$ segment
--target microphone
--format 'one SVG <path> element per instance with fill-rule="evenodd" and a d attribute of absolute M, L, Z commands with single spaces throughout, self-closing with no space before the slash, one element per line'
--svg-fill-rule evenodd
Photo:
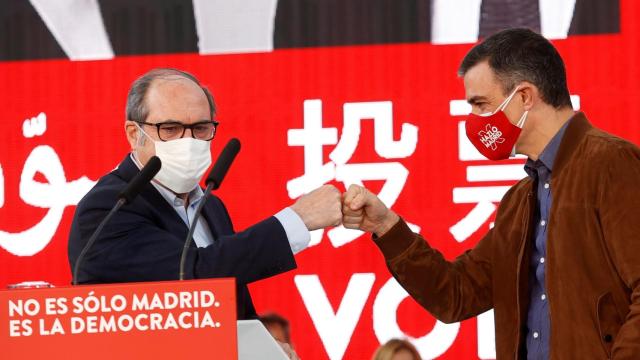
<path fill-rule="evenodd" d="M 225 146 L 205 181 L 206 187 L 203 197 L 195 211 L 193 221 L 189 226 L 189 231 L 185 240 L 181 256 L 179 271 L 179 280 L 184 280 L 184 276 L 186 260 L 186 256 L 198 221 L 204 204 L 211 194 L 211 190 L 217 190 L 220 186 L 230 167 L 241 147 L 240 141 L 233 137 Z"/>
<path fill-rule="evenodd" d="M 208 175 L 205 181 L 206 185 L 209 186 L 209 184 L 213 183 L 212 190 L 217 190 L 220 186 L 227 172 L 238 153 L 240 149 L 241 145 L 239 140 L 235 138 L 231 138 L 226 145 L 211 171 Z"/>
<path fill-rule="evenodd" d="M 150 182 L 153 177 L 158 173 L 161 167 L 161 160 L 156 156 L 152 156 L 145 166 L 134 177 L 118 195 L 116 204 L 114 206 L 96 229 L 80 253 L 75 263 L 74 267 L 72 284 L 77 286 L 77 279 L 80 266 L 83 261 L 86 254 L 96 240 L 98 236 L 102 231 L 104 227 L 118 210 L 124 205 L 132 202 L 139 193 L 144 185 Z"/>
<path fill-rule="evenodd" d="M 139 193 L 143 186 L 150 182 L 156 174 L 160 171 L 161 165 L 161 160 L 156 156 L 152 156 L 147 163 L 140 171 L 127 185 L 118 195 L 118 199 L 125 199 L 125 203 L 131 203 L 133 200 Z"/>

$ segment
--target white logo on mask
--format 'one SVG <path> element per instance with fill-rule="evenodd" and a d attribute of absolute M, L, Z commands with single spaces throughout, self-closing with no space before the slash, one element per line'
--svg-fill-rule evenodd
<path fill-rule="evenodd" d="M 495 126 L 490 125 L 492 124 L 487 124 L 485 130 L 481 130 L 478 134 L 482 143 L 488 148 L 492 150 L 496 150 L 498 144 L 502 143 L 506 140 L 502 136 L 502 132 Z"/>

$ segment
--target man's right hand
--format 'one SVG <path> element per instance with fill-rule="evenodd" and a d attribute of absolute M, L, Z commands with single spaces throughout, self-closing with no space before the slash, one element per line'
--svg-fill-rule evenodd
<path fill-rule="evenodd" d="M 345 228 L 358 229 L 381 236 L 393 227 L 399 220 L 399 216 L 389 209 L 386 206 L 380 199 L 365 188 L 357 185 L 351 185 L 344 195 L 342 211 L 343 215 L 342 222 Z"/>
<path fill-rule="evenodd" d="M 298 214 L 306 226 L 309 231 L 340 225 L 342 220 L 341 203 L 341 195 L 339 190 L 335 187 L 331 185 L 324 185 L 313 191 L 300 197 L 290 208 Z"/>

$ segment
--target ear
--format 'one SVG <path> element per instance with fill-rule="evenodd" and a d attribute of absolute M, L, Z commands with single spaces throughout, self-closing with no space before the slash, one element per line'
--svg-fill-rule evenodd
<path fill-rule="evenodd" d="M 530 111 L 533 106 L 540 100 L 540 93 L 537 87 L 533 84 L 524 80 L 519 86 L 518 94 L 516 96 L 520 98 L 526 111 Z"/>
<path fill-rule="evenodd" d="M 140 135 L 138 127 L 136 125 L 133 121 L 128 120 L 126 121 L 125 122 L 125 133 L 132 150 L 135 150 L 138 146 L 138 142 Z"/>

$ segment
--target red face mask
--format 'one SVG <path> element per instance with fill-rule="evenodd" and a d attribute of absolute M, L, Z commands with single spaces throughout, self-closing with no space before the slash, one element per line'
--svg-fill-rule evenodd
<path fill-rule="evenodd" d="M 471 142 L 481 154 L 491 160 L 503 160 L 515 155 L 515 144 L 518 139 L 527 116 L 528 111 L 524 112 L 517 125 L 513 125 L 505 115 L 504 110 L 519 88 L 517 87 L 514 91 L 494 112 L 482 114 L 470 114 L 465 124 L 467 136 Z"/>

